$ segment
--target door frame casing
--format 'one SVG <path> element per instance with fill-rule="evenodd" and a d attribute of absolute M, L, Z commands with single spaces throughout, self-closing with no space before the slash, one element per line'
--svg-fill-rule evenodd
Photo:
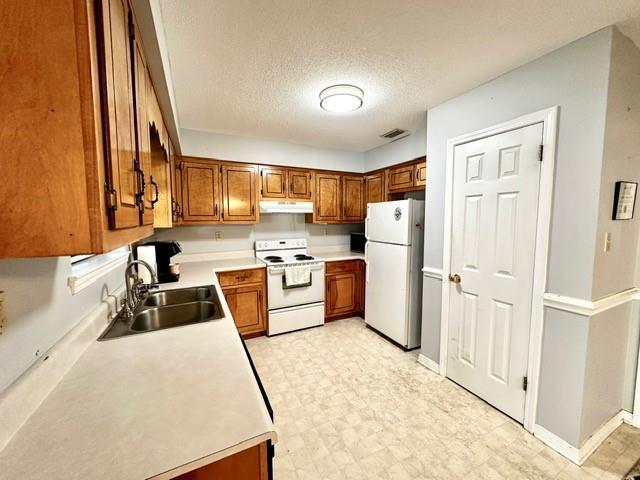
<path fill-rule="evenodd" d="M 524 428 L 532 433 L 534 427 L 537 408 L 538 391 L 543 325 L 543 297 L 546 287 L 547 272 L 556 153 L 559 105 L 550 108 L 527 114 L 506 122 L 447 140 L 445 194 L 442 292 L 440 352 L 440 375 L 447 377 L 447 357 L 450 291 L 451 256 L 453 187 L 453 171 L 454 151 L 456 146 L 543 122 L 543 153 L 538 194 L 538 213 L 536 223 L 536 235 L 534 261 L 534 271 L 529 339 L 528 363 L 527 368 L 528 387 L 525 393 Z"/>

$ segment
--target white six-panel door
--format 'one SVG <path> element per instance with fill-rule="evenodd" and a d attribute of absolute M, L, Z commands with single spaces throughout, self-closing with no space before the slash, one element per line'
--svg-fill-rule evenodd
<path fill-rule="evenodd" d="M 456 146 L 454 151 L 451 250 L 450 272 L 460 276 L 450 279 L 447 376 L 519 422 L 524 420 L 525 391 L 522 382 L 526 377 L 534 269 L 534 259 L 540 171 L 539 148 L 542 142 L 543 123 L 540 123 Z"/>

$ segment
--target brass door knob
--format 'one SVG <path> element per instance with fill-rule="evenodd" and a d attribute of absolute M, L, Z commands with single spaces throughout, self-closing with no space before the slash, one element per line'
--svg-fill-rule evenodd
<path fill-rule="evenodd" d="M 459 274 L 450 274 L 449 277 L 449 279 L 452 283 L 457 284 L 461 283 L 461 278 Z"/>

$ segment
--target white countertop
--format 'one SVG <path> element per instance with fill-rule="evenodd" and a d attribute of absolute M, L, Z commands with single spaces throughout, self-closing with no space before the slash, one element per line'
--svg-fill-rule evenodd
<path fill-rule="evenodd" d="M 308 250 L 310 254 L 319 257 L 326 261 L 358 260 L 359 259 L 364 260 L 365 257 L 363 253 L 355 252 L 350 251 L 348 248 L 331 248 L 321 247 L 319 248 L 309 248 Z"/>
<path fill-rule="evenodd" d="M 245 258 L 181 264 L 181 281 L 164 286 L 170 288 L 215 284 L 227 317 L 220 320 L 92 343 L 37 410 L 0 453 L 0 479 L 122 479 L 169 478 L 276 437 L 275 431 L 235 326 L 216 280 L 214 271 L 265 267 L 254 259 Z"/>
<path fill-rule="evenodd" d="M 192 261 L 184 261 L 178 262 L 180 265 L 180 282 L 162 284 L 160 289 L 164 290 L 169 289 L 211 284 L 215 272 L 218 272 L 262 268 L 266 268 L 266 264 L 254 257 L 248 257 L 244 258 L 236 258 L 212 260 Z"/>

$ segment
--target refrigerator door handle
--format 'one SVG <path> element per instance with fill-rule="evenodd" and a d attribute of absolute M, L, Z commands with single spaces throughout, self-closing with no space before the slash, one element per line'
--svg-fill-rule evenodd
<path fill-rule="evenodd" d="M 368 283 L 369 281 L 369 268 L 368 253 L 369 241 L 365 242 L 365 253 L 364 251 L 365 260 L 364 258 L 366 272 L 365 273 L 365 282 Z"/>

